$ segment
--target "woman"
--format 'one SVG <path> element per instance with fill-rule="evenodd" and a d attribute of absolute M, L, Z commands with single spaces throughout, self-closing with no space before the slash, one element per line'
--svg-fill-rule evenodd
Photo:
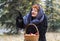
<path fill-rule="evenodd" d="M 32 6 L 30 13 L 29 13 L 25 16 L 23 18 L 25 26 L 27 26 L 29 24 L 35 24 L 38 28 L 40 37 L 39 35 L 39 41 L 46 41 L 46 37 L 45 36 L 47 28 L 47 18 L 39 4 L 36 4 Z"/>

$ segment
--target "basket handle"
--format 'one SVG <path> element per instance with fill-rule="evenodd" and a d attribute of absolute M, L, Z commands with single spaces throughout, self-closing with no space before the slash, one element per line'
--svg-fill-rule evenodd
<path fill-rule="evenodd" d="M 39 32 L 37 26 L 34 24 L 28 24 L 26 28 L 25 27 L 25 32 L 26 34 L 26 30 L 29 26 L 33 25 L 36 29 L 39 35 Z"/>

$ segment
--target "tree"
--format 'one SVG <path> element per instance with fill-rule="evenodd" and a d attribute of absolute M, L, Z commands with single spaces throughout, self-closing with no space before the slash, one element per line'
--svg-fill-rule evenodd
<path fill-rule="evenodd" d="M 49 28 L 48 31 L 53 31 L 53 32 L 57 31 L 59 29 L 59 25 L 60 25 L 58 20 L 60 20 L 57 16 L 59 16 L 60 15 L 59 13 L 59 11 L 56 11 L 60 9 L 57 9 L 58 7 L 56 7 L 60 5 L 59 3 L 59 1 L 56 2 L 56 0 L 46 0 L 46 12 L 48 17 L 48 26 L 49 26 Z M 59 4 L 59 5 L 58 5 Z M 57 18 L 58 18 L 58 19 Z"/>

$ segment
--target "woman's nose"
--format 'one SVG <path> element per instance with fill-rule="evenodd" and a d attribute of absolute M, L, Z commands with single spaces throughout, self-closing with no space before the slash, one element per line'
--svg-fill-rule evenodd
<path fill-rule="evenodd" d="M 34 11 L 31 12 L 34 13 Z"/>

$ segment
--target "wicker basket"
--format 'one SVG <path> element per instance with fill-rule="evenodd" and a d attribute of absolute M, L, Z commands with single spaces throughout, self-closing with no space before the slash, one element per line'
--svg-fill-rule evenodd
<path fill-rule="evenodd" d="M 25 40 L 23 41 L 38 41 L 39 37 L 39 32 L 37 26 L 34 24 L 30 24 L 26 27 L 24 37 Z M 37 35 L 33 34 L 34 35 L 28 34 L 26 34 L 26 31 L 29 26 L 34 26 L 35 27 L 37 31 Z"/>

